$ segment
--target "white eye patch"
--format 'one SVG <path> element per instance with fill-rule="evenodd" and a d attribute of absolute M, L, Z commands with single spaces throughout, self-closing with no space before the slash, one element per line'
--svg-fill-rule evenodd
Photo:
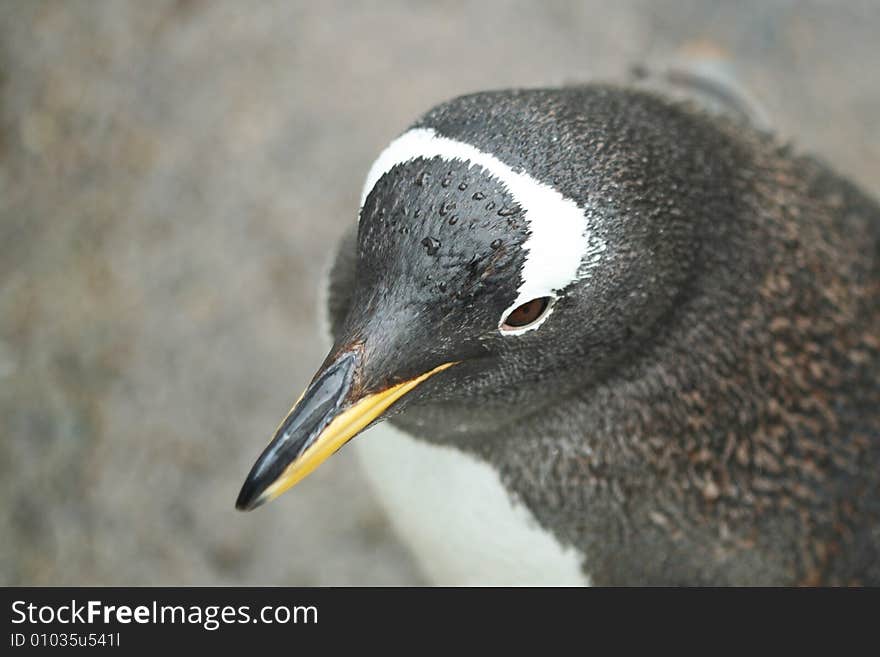
<path fill-rule="evenodd" d="M 368 173 L 361 197 L 361 207 L 379 179 L 395 166 L 421 158 L 429 159 L 439 157 L 444 160 L 480 166 L 501 183 L 523 211 L 529 233 L 521 248 L 526 252 L 516 299 L 503 315 L 499 324 L 519 306 L 533 299 L 544 297 L 556 298 L 559 292 L 574 282 L 586 277 L 605 247 L 604 242 L 591 237 L 586 213 L 574 201 L 522 171 L 517 171 L 494 156 L 469 144 L 440 136 L 431 128 L 416 128 L 405 133 L 392 142 L 379 156 Z M 519 330 L 501 332 L 505 335 L 517 335 L 539 327 L 550 314 L 551 306 L 539 320 Z"/>

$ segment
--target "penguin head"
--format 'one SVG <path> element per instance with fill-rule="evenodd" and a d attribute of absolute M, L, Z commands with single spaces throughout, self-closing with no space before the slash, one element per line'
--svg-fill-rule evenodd
<path fill-rule="evenodd" d="M 657 211 L 658 196 L 639 187 L 651 175 L 663 182 L 669 162 L 652 160 L 674 133 L 659 141 L 648 120 L 642 141 L 632 125 L 614 127 L 615 108 L 605 107 L 588 125 L 563 117 L 571 98 L 545 93 L 497 92 L 457 99 L 435 109 L 381 153 L 366 178 L 359 217 L 355 261 L 349 275 L 347 309 L 334 322 L 335 346 L 250 473 L 237 502 L 238 509 L 252 509 L 292 486 L 368 425 L 409 408 L 431 414 L 431 409 L 452 409 L 465 431 L 503 416 L 508 422 L 538 409 L 544 402 L 574 386 L 588 387 L 605 378 L 655 327 L 683 290 L 694 261 L 693 227 L 668 194 L 662 194 L 662 211 Z"/>

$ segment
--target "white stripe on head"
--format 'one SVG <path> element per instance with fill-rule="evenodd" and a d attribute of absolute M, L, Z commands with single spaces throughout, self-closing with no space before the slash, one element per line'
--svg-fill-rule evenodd
<path fill-rule="evenodd" d="M 586 276 L 589 271 L 582 271 L 582 264 L 594 264 L 599 253 L 604 250 L 604 243 L 590 238 L 585 212 L 572 200 L 565 197 L 558 191 L 523 172 L 518 172 L 494 156 L 466 143 L 440 136 L 431 128 L 416 128 L 405 133 L 392 142 L 380 155 L 369 170 L 361 197 L 361 208 L 378 181 L 395 166 L 420 158 L 429 159 L 437 157 L 449 161 L 458 161 L 481 167 L 490 175 L 500 181 L 522 210 L 530 232 L 522 247 L 525 251 L 525 261 L 522 272 L 522 283 L 518 289 L 516 301 L 504 313 L 502 318 L 519 305 L 536 298 L 548 296 L 556 298 L 559 292 L 573 282 Z M 540 321 L 516 331 L 506 331 L 504 335 L 516 335 L 538 327 L 550 315 L 549 310 Z"/>

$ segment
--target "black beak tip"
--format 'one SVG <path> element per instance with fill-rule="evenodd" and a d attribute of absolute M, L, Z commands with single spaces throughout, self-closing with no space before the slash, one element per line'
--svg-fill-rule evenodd
<path fill-rule="evenodd" d="M 323 371 L 318 374 L 295 407 L 282 423 L 273 439 L 254 464 L 236 500 L 236 510 L 251 511 L 268 501 L 264 492 L 283 475 L 285 468 L 296 459 L 339 410 L 351 388 L 357 357 L 354 352 L 347 352 Z"/>
<path fill-rule="evenodd" d="M 242 487 L 235 504 L 236 509 L 240 511 L 251 511 L 257 508 L 263 504 L 265 500 L 262 496 L 265 486 L 260 485 L 255 477 L 249 476 Z"/>

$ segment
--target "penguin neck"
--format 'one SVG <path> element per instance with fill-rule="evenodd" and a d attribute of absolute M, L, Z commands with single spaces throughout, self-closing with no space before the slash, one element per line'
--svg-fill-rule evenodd
<path fill-rule="evenodd" d="M 536 441 L 569 440 L 569 436 L 581 436 L 579 442 L 585 453 L 598 449 L 612 432 L 616 434 L 621 427 L 628 427 L 626 439 L 636 441 L 658 422 L 669 423 L 667 401 L 678 398 L 685 390 L 693 396 L 716 397 L 715 378 L 696 376 L 688 381 L 686 372 L 671 372 L 663 360 L 685 353 L 687 341 L 682 337 L 660 346 L 656 353 L 632 354 L 632 361 L 615 367 L 609 375 L 598 383 L 582 372 L 560 372 L 557 381 L 503 400 L 475 398 L 467 401 L 430 402 L 409 406 L 388 421 L 419 440 L 435 444 L 452 446 L 491 461 L 498 461 L 498 456 L 509 452 L 510 445 L 517 442 L 534 445 Z M 682 418 L 681 430 L 686 427 L 686 418 Z M 715 354 L 705 354 L 708 359 L 715 360 Z"/>

